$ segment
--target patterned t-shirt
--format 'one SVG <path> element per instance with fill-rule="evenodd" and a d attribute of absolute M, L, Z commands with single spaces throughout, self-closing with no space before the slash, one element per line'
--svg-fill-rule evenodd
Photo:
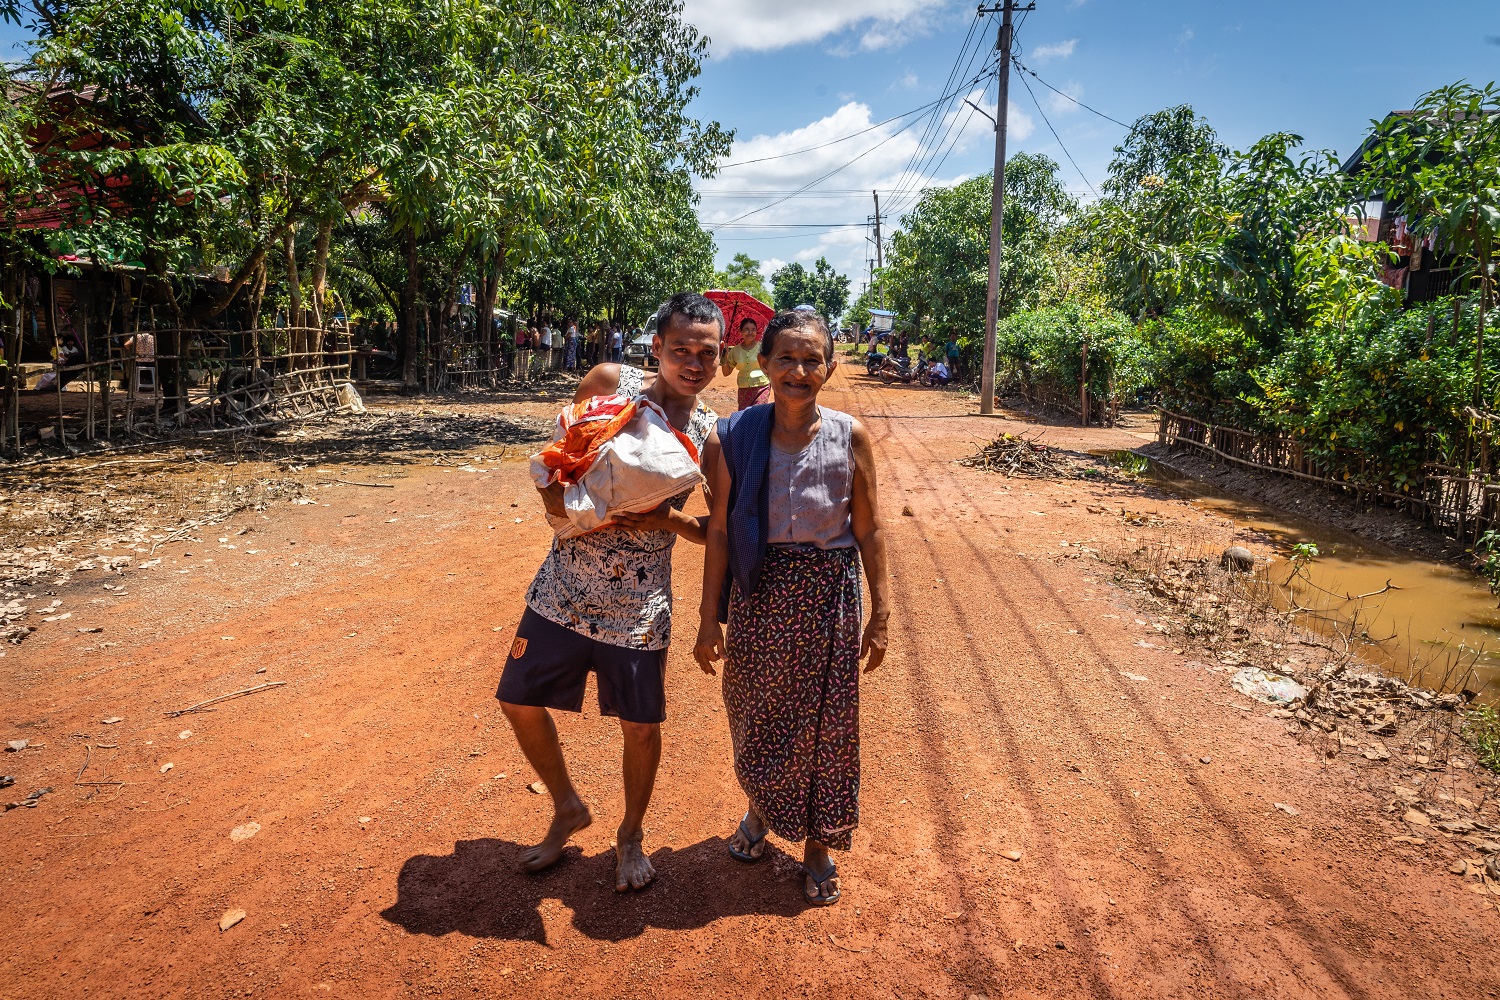
<path fill-rule="evenodd" d="M 663 649 L 669 645 L 671 634 L 671 554 L 677 535 L 670 531 L 637 531 L 609 527 L 566 539 L 554 539 L 552 547 L 527 592 L 527 605 L 541 616 L 588 637 L 607 644 L 638 649 Z M 700 451 L 715 426 L 717 415 L 700 400 L 684 432 Z M 621 365 L 618 395 L 635 396 L 641 393 L 644 373 L 638 368 Z M 691 494 L 689 490 L 670 501 L 674 509 L 682 510 Z"/>

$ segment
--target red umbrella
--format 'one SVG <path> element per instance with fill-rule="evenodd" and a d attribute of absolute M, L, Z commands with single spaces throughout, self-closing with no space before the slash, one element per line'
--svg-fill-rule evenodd
<path fill-rule="evenodd" d="M 710 290 L 704 294 L 719 306 L 725 317 L 726 333 L 725 344 L 731 346 L 738 345 L 741 341 L 739 326 L 744 319 L 754 319 L 758 330 L 763 332 L 766 325 L 776 314 L 773 308 L 746 292 L 737 290 Z"/>

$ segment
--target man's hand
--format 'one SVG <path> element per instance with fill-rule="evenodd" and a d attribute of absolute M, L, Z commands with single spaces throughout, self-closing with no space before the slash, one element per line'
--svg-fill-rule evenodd
<path fill-rule="evenodd" d="M 873 615 L 863 632 L 860 654 L 861 659 L 869 658 L 863 672 L 868 673 L 874 671 L 883 661 L 887 648 L 887 618 L 883 615 Z"/>
<path fill-rule="evenodd" d="M 563 500 L 565 488 L 561 482 L 556 481 L 544 488 L 538 488 L 547 513 L 556 517 L 566 518 L 567 516 Z"/>
<path fill-rule="evenodd" d="M 724 659 L 724 639 L 721 625 L 713 616 L 702 620 L 694 649 L 694 656 L 703 672 L 711 676 L 717 676 L 713 664 Z"/>
<path fill-rule="evenodd" d="M 676 531 L 678 512 L 672 508 L 669 500 L 648 511 L 636 512 L 622 512 L 610 514 L 610 520 L 618 527 L 631 530 L 653 530 Z"/>

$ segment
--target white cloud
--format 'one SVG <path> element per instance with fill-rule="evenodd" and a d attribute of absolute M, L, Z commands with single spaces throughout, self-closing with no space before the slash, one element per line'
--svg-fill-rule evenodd
<path fill-rule="evenodd" d="M 1031 60 L 1039 65 L 1056 59 L 1066 59 L 1074 53 L 1078 42 L 1077 37 L 1053 44 L 1040 46 L 1030 53 Z"/>
<path fill-rule="evenodd" d="M 844 30 L 860 30 L 859 49 L 872 50 L 901 44 L 923 30 L 928 20 L 947 6 L 947 0 L 819 0 L 810 4 L 807 0 L 686 0 L 683 18 L 711 38 L 714 55 L 722 56 L 737 50 L 768 51 L 820 40 Z"/>
<path fill-rule="evenodd" d="M 865 278 L 867 253 L 872 253 L 864 223 L 874 210 L 871 191 L 879 190 L 887 235 L 895 228 L 899 215 L 913 206 L 924 187 L 953 185 L 973 175 L 975 160 L 987 171 L 992 158 L 993 129 L 991 121 L 961 102 L 952 109 L 922 146 L 923 120 L 902 132 L 900 122 L 876 127 L 869 106 L 852 101 L 822 119 L 777 135 L 759 135 L 736 141 L 727 163 L 761 159 L 815 146 L 871 128 L 854 139 L 802 153 L 726 169 L 717 176 L 698 183 L 700 220 L 707 227 L 732 222 L 848 163 L 844 168 L 807 192 L 749 216 L 714 235 L 725 257 L 740 250 L 764 261 L 763 269 L 767 274 L 787 258 L 809 263 L 824 255 L 840 271 L 850 276 L 856 292 Z M 1017 143 L 1032 135 L 1036 122 L 1012 102 L 1009 111 L 1009 137 Z M 991 116 L 995 112 L 994 101 L 977 88 L 967 97 Z M 765 259 L 774 250 L 778 257 Z"/>
<path fill-rule="evenodd" d="M 776 257 L 768 257 L 761 261 L 761 275 L 768 282 L 774 273 L 786 264 L 786 261 Z"/>
<path fill-rule="evenodd" d="M 1186 48 L 1195 38 L 1195 32 L 1193 28 L 1189 26 L 1185 26 L 1176 38 L 1177 44 L 1177 49 L 1180 51 Z"/>
<path fill-rule="evenodd" d="M 913 89 L 917 87 L 919 83 L 918 75 L 915 72 L 908 70 L 898 79 L 892 85 L 908 89 Z"/>

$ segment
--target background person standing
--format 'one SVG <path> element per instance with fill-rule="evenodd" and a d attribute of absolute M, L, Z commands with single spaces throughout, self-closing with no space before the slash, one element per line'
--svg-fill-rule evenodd
<path fill-rule="evenodd" d="M 741 343 L 726 348 L 721 366 L 722 374 L 727 375 L 737 371 L 738 410 L 769 401 L 771 392 L 769 379 L 760 367 L 759 356 L 760 332 L 754 318 L 744 318 L 740 324 Z"/>

